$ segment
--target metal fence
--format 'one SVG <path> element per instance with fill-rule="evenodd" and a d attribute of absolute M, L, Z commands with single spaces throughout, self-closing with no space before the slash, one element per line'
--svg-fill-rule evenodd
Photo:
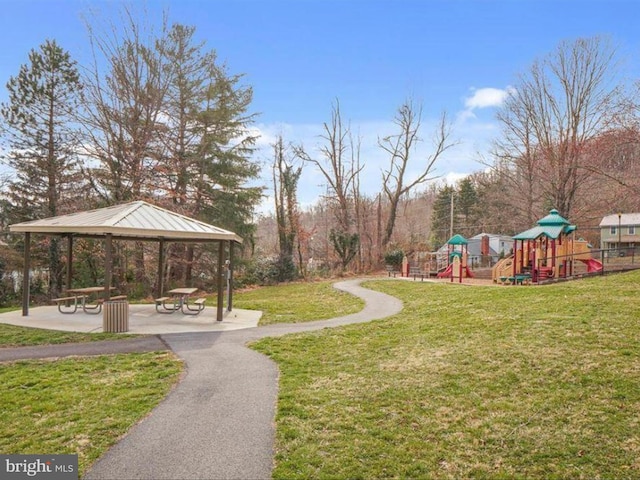
<path fill-rule="evenodd" d="M 555 267 L 551 268 L 547 259 L 537 259 L 536 274 L 533 279 L 535 283 L 595 275 L 603 275 L 607 273 L 626 271 L 640 268 L 640 256 L 634 247 L 625 247 L 627 248 L 592 249 L 590 257 L 584 254 L 570 254 L 556 257 Z"/>

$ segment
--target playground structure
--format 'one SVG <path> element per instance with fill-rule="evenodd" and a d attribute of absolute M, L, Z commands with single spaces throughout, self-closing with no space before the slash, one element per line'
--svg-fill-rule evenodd
<path fill-rule="evenodd" d="M 577 272 L 577 262 L 582 263 L 586 268 L 587 273 L 602 272 L 603 264 L 592 256 L 589 244 L 584 239 L 575 239 L 575 232 L 577 227 L 561 216 L 556 209 L 551 209 L 549 214 L 537 222 L 537 226 L 518 234 L 513 237 L 514 241 L 513 254 L 499 261 L 492 269 L 492 278 L 494 282 L 518 284 L 573 277 Z"/>
<path fill-rule="evenodd" d="M 467 247 L 468 242 L 462 235 L 455 235 L 447 241 L 447 266 L 441 271 L 437 275 L 438 278 L 450 278 L 452 282 L 457 281 L 461 283 L 463 278 L 471 278 L 474 276 L 467 263 L 468 255 Z"/>

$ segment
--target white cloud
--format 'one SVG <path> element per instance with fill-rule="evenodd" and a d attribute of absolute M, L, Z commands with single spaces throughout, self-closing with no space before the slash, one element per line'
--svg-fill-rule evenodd
<path fill-rule="evenodd" d="M 472 89 L 472 95 L 466 98 L 464 104 L 467 110 L 467 111 L 481 108 L 500 107 L 510 92 L 511 88 L 502 89 L 487 87 L 488 88 Z"/>
<path fill-rule="evenodd" d="M 448 186 L 456 186 L 459 181 L 465 178 L 470 174 L 468 173 L 449 172 L 445 177 L 444 180 Z"/>

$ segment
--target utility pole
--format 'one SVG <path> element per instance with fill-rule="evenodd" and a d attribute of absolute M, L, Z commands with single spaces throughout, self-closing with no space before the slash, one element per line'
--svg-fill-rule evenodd
<path fill-rule="evenodd" d="M 618 242 L 617 246 L 618 250 L 618 255 L 619 257 L 622 251 L 621 248 L 621 218 L 622 214 L 620 211 L 618 214 Z"/>
<path fill-rule="evenodd" d="M 378 249 L 378 258 L 382 258 L 383 255 L 381 243 L 382 239 L 381 235 L 382 225 L 381 227 L 382 218 L 381 195 L 382 194 L 378 193 L 377 200 L 377 237 L 376 242 Z"/>

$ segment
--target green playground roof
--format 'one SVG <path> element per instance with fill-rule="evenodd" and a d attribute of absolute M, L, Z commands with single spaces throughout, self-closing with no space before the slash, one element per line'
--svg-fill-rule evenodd
<path fill-rule="evenodd" d="M 552 226 L 563 225 L 570 225 L 570 222 L 560 215 L 556 209 L 552 209 L 548 215 L 538 221 L 537 224 L 541 226 L 546 225 Z"/>
<path fill-rule="evenodd" d="M 549 214 L 537 222 L 537 226 L 518 234 L 513 237 L 514 240 L 534 240 L 542 236 L 545 236 L 552 239 L 557 239 L 562 234 L 567 234 L 575 231 L 577 227 L 571 224 L 554 209 L 552 209 Z"/>
<path fill-rule="evenodd" d="M 449 245 L 467 245 L 468 243 L 467 239 L 462 236 L 463 235 L 456 234 L 447 241 L 448 246 Z"/>

